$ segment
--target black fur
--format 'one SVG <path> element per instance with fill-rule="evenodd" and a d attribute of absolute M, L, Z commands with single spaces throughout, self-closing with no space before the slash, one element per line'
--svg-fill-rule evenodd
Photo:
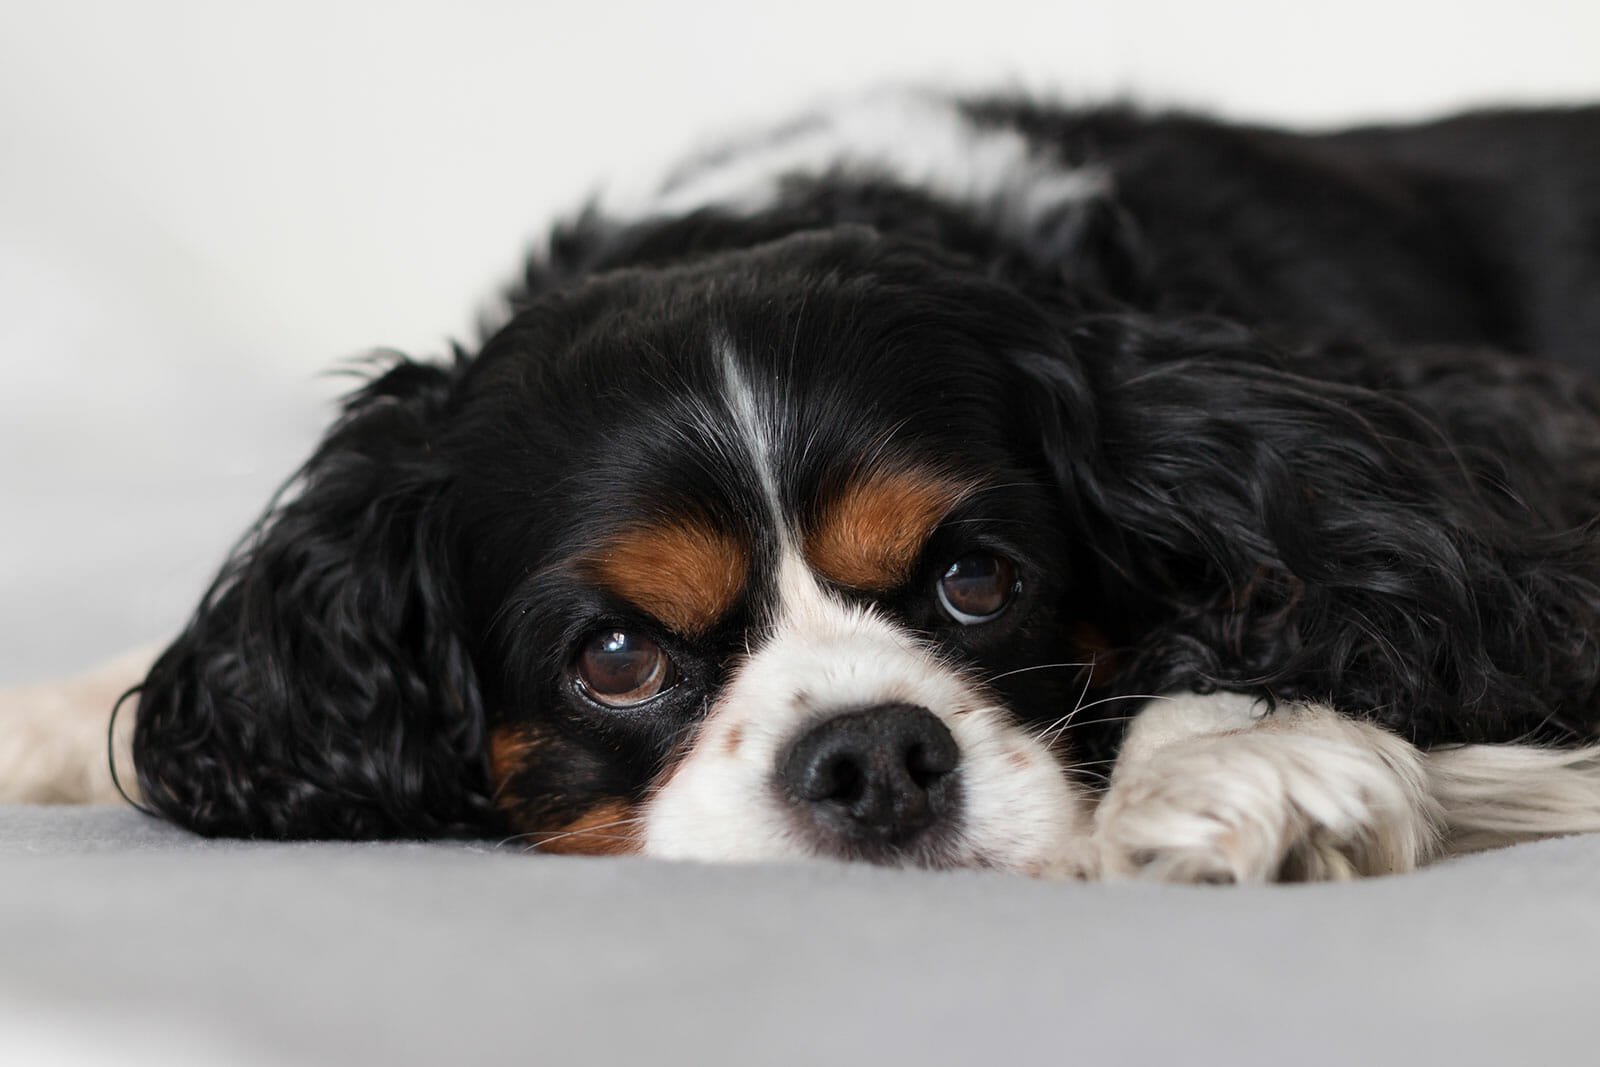
<path fill-rule="evenodd" d="M 455 371 L 403 362 L 348 399 L 343 416 L 302 471 L 291 500 L 274 507 L 236 550 L 186 630 L 151 670 L 139 703 L 136 746 L 141 786 L 157 808 L 211 834 L 360 837 L 441 833 L 482 825 L 487 814 L 482 757 L 484 715 L 476 675 L 464 638 L 459 597 L 448 556 L 439 496 L 447 473 L 427 457 L 427 443 L 447 409 Z"/>
<path fill-rule="evenodd" d="M 1600 725 L 1600 565 L 1592 524 L 1600 509 L 1600 393 L 1584 373 L 1600 367 L 1600 111 L 1486 114 L 1428 126 L 1301 136 L 1115 110 L 1080 112 L 996 99 L 967 105 L 970 116 L 1047 142 L 1065 163 L 1105 167 L 1114 191 L 1014 234 L 986 212 L 872 175 L 797 176 L 765 210 L 618 221 L 594 210 L 559 230 L 530 262 L 509 322 L 474 355 L 441 367 L 402 360 L 356 395 L 292 487 L 241 546 L 143 688 L 134 743 L 142 790 L 160 812 L 201 832 L 285 837 L 430 835 L 558 824 L 608 798 L 636 799 L 679 742 L 760 615 L 759 603 L 697 643 L 659 633 L 694 684 L 647 721 L 596 720 L 561 681 L 575 640 L 620 612 L 558 566 L 640 508 L 700 508 L 732 524 L 754 523 L 753 485 L 694 436 L 693 399 L 716 391 L 712 354 L 721 333 L 786 388 L 808 447 L 784 453 L 785 484 L 801 507 L 892 428 L 897 444 L 1010 485 L 938 545 L 1000 544 L 1029 567 L 1029 604 L 1014 629 L 985 638 L 947 633 L 919 615 L 924 572 L 885 603 L 985 673 L 1072 659 L 1091 632 L 1104 671 L 1023 673 L 998 686 L 1020 716 L 1048 719 L 1076 698 L 1218 687 L 1329 701 L 1427 746 L 1460 741 L 1593 740 Z M 514 781 L 491 782 L 485 739 L 495 725 L 526 722 L 549 741 Z M 1115 728 L 1078 734 L 1079 748 L 1114 752 Z"/>

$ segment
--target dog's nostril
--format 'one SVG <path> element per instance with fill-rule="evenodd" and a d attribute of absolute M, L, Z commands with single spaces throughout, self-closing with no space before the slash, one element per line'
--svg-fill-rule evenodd
<path fill-rule="evenodd" d="M 951 738 L 950 746 L 932 746 L 918 741 L 905 751 L 905 764 L 914 783 L 925 789 L 954 770 L 958 761 L 958 753 Z"/>
<path fill-rule="evenodd" d="M 903 704 L 887 704 L 845 713 L 820 722 L 795 740 L 780 759 L 779 773 L 787 792 L 826 828 L 855 840 L 876 845 L 902 845 L 938 821 L 953 804 L 953 778 L 959 762 L 959 750 L 949 730 L 926 708 Z"/>
<path fill-rule="evenodd" d="M 827 761 L 805 790 L 805 799 L 816 801 L 833 800 L 848 804 L 857 803 L 865 791 L 865 776 L 862 768 L 852 755 L 838 755 Z"/>

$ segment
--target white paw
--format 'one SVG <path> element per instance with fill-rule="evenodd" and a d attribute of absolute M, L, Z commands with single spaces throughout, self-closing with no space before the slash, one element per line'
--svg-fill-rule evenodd
<path fill-rule="evenodd" d="M 1302 708 L 1273 715 L 1242 731 L 1191 737 L 1161 747 L 1118 769 L 1095 817 L 1095 835 L 1103 874 L 1185 882 L 1240 882 L 1328 880 L 1411 870 L 1424 860 L 1437 842 L 1438 808 L 1430 796 L 1421 752 L 1377 726 L 1344 719 L 1323 708 Z"/>
<path fill-rule="evenodd" d="M 121 797 L 112 781 L 108 759 L 107 734 L 112 708 L 122 693 L 142 680 L 158 650 L 151 648 L 123 655 L 76 679 L 0 691 L 0 803 L 121 803 Z M 131 700 L 123 706 L 116 725 L 117 764 L 123 786 L 132 795 L 136 789 L 130 746 L 136 704 Z"/>

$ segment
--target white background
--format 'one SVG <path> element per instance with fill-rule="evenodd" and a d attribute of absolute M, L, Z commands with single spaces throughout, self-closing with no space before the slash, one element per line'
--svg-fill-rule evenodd
<path fill-rule="evenodd" d="M 1299 4 L 1285 0 L 1083 3 L 732 3 L 284 2 L 248 7 L 215 1 L 0 3 L 0 683 L 73 669 L 135 641 L 159 639 L 180 621 L 226 547 L 307 448 L 341 384 L 317 372 L 381 344 L 427 355 L 462 335 L 545 223 L 604 179 L 665 158 L 711 134 L 855 88 L 896 81 L 1038 88 L 1082 102 L 1119 97 L 1302 125 L 1414 117 L 1472 104 L 1600 100 L 1600 4 L 1592 0 Z"/>

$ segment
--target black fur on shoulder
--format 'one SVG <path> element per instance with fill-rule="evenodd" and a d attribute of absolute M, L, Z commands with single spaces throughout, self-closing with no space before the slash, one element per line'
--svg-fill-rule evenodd
<path fill-rule="evenodd" d="M 347 838 L 438 835 L 484 825 L 489 812 L 482 752 L 483 718 L 473 664 L 463 643 L 440 472 L 427 451 L 430 428 L 442 414 L 456 370 L 401 360 L 347 400 L 343 414 L 283 496 L 240 544 L 183 632 L 152 668 L 141 695 L 133 746 L 141 790 L 158 810 L 205 834 Z"/>
<path fill-rule="evenodd" d="M 1344 345 L 1286 351 L 1234 323 L 1121 315 L 1079 321 L 1071 331 L 1075 360 L 1097 370 L 1094 430 L 1062 423 L 1060 411 L 1082 407 L 1073 373 L 1046 357 L 1024 359 L 1045 400 L 1035 411 L 1052 469 L 1075 507 L 1078 542 L 1093 546 L 1107 621 L 1124 637 L 1118 686 L 1153 693 L 1222 687 L 1325 702 L 1380 721 L 1417 743 L 1591 740 L 1600 680 L 1600 564 L 1592 522 L 1600 481 L 1600 393 L 1582 377 L 1549 365 L 1510 362 L 1496 353 Z"/>

